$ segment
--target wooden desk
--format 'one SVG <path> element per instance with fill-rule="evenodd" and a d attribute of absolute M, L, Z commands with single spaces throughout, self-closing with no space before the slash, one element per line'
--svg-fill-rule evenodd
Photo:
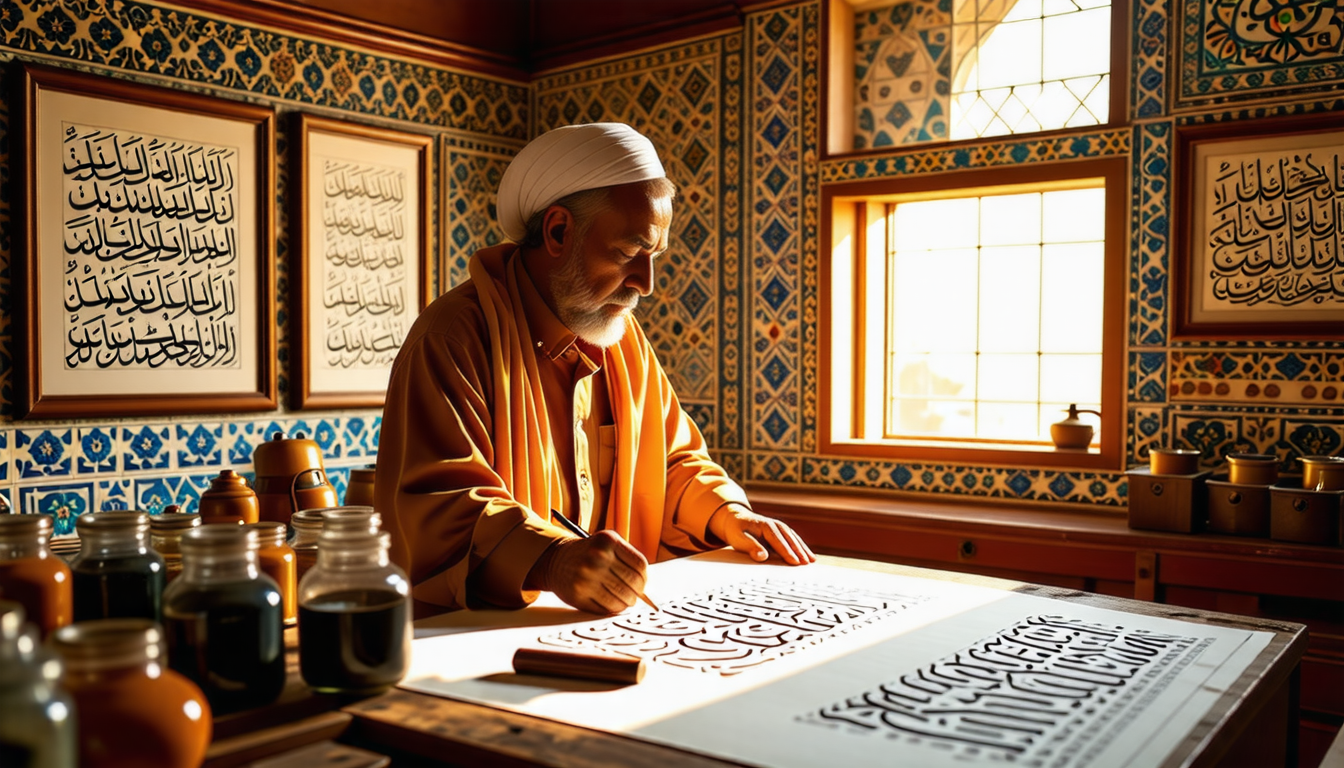
<path fill-rule="evenodd" d="M 575 766 L 657 765 L 693 768 L 734 764 L 655 744 L 480 705 L 396 690 L 347 705 L 340 710 L 353 718 L 341 739 L 368 748 L 468 766 L 532 765 Z M 1176 749 L 1162 766 L 1296 766 L 1296 730 L 1299 662 L 1306 647 L 1306 630 L 1300 625 L 1243 617 L 969 575 L 836 558 L 822 558 L 834 564 L 995 588 L 1107 609 L 1274 634 L 1270 643 Z"/>

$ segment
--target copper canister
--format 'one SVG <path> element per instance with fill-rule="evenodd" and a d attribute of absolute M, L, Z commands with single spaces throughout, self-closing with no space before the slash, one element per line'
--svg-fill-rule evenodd
<path fill-rule="evenodd" d="M 1150 469 L 1153 474 L 1170 475 L 1196 474 L 1199 470 L 1200 452 L 1196 450 L 1169 448 L 1154 448 L 1149 450 L 1150 460 Z"/>
<path fill-rule="evenodd" d="M 1226 456 L 1229 469 L 1229 481 L 1234 484 L 1251 485 L 1272 485 L 1278 478 L 1278 457 L 1271 454 L 1233 453 Z"/>
<path fill-rule="evenodd" d="M 373 466 L 361 468 L 355 468 L 350 471 L 350 478 L 343 502 L 345 506 L 374 506 L 374 486 L 376 470 Z"/>
<path fill-rule="evenodd" d="M 1320 456 L 1305 456 L 1298 458 L 1303 467 L 1303 479 L 1302 488 L 1310 490 L 1344 490 L 1344 457 Z"/>

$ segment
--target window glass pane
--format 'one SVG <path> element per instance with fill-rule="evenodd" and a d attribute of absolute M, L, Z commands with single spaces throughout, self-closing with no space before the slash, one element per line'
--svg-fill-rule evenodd
<path fill-rule="evenodd" d="M 1064 190 L 1045 193 L 1043 197 L 1043 241 L 1051 243 L 1099 241 L 1104 240 L 1105 190 L 1101 188 L 1094 189 Z"/>
<path fill-rule="evenodd" d="M 1042 250 L 1041 350 L 1045 352 L 1100 352 L 1102 339 L 1102 315 L 1104 264 L 1104 245 L 1100 243 L 1078 243 L 1063 245 L 1047 245 Z"/>
<path fill-rule="evenodd" d="M 1042 69 L 1041 48 L 1042 21 L 1036 19 L 999 24 L 979 45 L 979 87 L 983 89 L 1015 85 L 1023 83 L 1040 81 Z"/>
<path fill-rule="evenodd" d="M 940 399 L 974 400 L 975 396 L 976 355 L 893 355 L 893 367 L 892 380 L 895 393 L 900 396 L 933 396 Z"/>
<path fill-rule="evenodd" d="M 1042 15 L 1042 4 L 1041 0 L 1004 0 L 994 3 L 986 3 L 980 18 L 992 19 L 997 17 L 1001 12 L 1000 7 L 1006 4 L 1012 6 L 1003 16 L 1002 21 L 1013 21 L 1037 18 Z"/>
<path fill-rule="evenodd" d="M 925 437 L 974 434 L 975 424 L 975 405 L 971 402 L 942 401 L 930 399 L 903 399 L 892 401 L 892 412 L 893 434 L 900 436 L 921 436 Z"/>
<path fill-rule="evenodd" d="M 1038 192 L 1029 194 L 989 196 L 983 198 L 980 206 L 981 224 L 980 245 L 997 245 L 1038 244 L 1041 240 L 1041 196 Z"/>
<path fill-rule="evenodd" d="M 977 432 L 981 437 L 1003 439 L 1023 439 L 1024 436 L 1033 437 L 1037 435 L 1039 415 L 1039 407 L 1035 402 L 1027 403 L 1003 403 L 981 401 L 977 409 Z"/>
<path fill-rule="evenodd" d="M 1043 19 L 1043 57 L 1042 80 L 1062 80 L 1082 75 L 1103 74 L 1109 71 L 1110 58 L 1109 31 L 1109 8 L 1100 8 L 1096 10 L 1068 13 Z"/>
<path fill-rule="evenodd" d="M 978 281 L 976 252 L 972 250 L 897 252 L 893 260 L 893 323 L 891 331 L 893 347 L 902 352 L 954 351 L 974 352 L 976 342 L 976 288 Z"/>
<path fill-rule="evenodd" d="M 1066 402 L 1082 402 L 1099 400 L 1101 387 L 1101 355 L 1059 355 L 1043 354 L 1040 359 L 1041 399 L 1045 401 Z"/>
<path fill-rule="evenodd" d="M 973 247 L 977 242 L 978 203 L 975 198 L 903 203 L 896 208 L 893 226 L 894 232 L 892 247 L 898 251 L 938 248 Z"/>
<path fill-rule="evenodd" d="M 983 248 L 981 254 L 980 279 L 983 285 L 979 298 L 979 349 L 983 352 L 1035 352 L 1039 348 L 1040 246 Z"/>
<path fill-rule="evenodd" d="M 982 354 L 979 359 L 978 384 L 977 397 L 983 400 L 991 400 L 1035 403 L 1038 399 L 1038 356 L 1034 354 L 1001 355 L 995 354 Z"/>

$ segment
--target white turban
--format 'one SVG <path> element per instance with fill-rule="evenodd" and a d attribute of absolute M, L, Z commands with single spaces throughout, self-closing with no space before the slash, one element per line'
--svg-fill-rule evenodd
<path fill-rule="evenodd" d="M 498 193 L 497 214 L 500 227 L 509 239 L 520 243 L 526 235 L 526 222 L 536 213 L 569 194 L 585 190 L 649 180 L 665 177 L 665 171 L 650 140 L 625 123 L 595 123 L 557 128 L 539 136 L 523 148 L 511 162 L 502 177 Z"/>

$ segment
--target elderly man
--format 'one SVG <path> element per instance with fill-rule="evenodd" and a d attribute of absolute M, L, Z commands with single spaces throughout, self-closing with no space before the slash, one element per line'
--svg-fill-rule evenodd
<path fill-rule="evenodd" d="M 786 524 L 752 513 L 744 491 L 708 456 L 703 438 L 683 409 L 631 310 L 653 289 L 653 261 L 666 250 L 675 192 L 649 140 L 625 124 L 605 123 L 558 128 L 534 140 L 518 154 L 501 179 L 497 213 L 504 233 L 515 242 L 481 250 L 469 260 L 470 280 L 437 299 L 415 322 L 393 366 L 382 423 L 375 498 L 393 537 L 393 559 L 411 575 L 417 616 L 480 604 L 526 606 L 544 589 L 582 610 L 612 614 L 632 605 L 645 586 L 647 562 L 726 545 L 764 561 L 772 551 L 790 565 L 813 562 L 812 552 Z M 556 518 L 563 514 L 592 536 L 577 538 Z"/>

